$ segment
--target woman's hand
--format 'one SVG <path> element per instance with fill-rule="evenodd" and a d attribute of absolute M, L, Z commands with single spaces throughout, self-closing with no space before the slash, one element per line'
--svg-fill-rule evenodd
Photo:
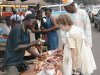
<path fill-rule="evenodd" d="M 47 33 L 49 31 L 46 29 L 40 30 L 44 33 Z"/>

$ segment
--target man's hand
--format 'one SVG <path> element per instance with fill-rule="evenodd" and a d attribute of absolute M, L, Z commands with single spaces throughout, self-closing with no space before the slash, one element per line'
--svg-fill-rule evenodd
<path fill-rule="evenodd" d="M 39 42 L 40 41 L 33 41 L 31 44 L 31 46 L 35 46 L 40 45 Z"/>
<path fill-rule="evenodd" d="M 33 41 L 31 44 L 31 46 L 37 46 L 44 45 L 44 43 L 39 41 Z"/>

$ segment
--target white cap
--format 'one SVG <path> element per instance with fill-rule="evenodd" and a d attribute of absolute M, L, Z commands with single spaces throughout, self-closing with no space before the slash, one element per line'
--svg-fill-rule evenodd
<path fill-rule="evenodd" d="M 25 14 L 25 16 L 29 14 L 33 14 L 32 13 L 31 11 L 27 11 Z"/>
<path fill-rule="evenodd" d="M 74 2 L 74 0 L 62 0 L 63 6 L 67 6 Z"/>

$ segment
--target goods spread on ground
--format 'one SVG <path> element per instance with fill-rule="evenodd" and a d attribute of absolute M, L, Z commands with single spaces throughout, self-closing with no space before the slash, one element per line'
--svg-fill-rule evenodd
<path fill-rule="evenodd" d="M 63 50 L 54 50 L 52 51 L 44 52 L 41 57 L 39 57 L 34 60 L 32 60 L 32 64 L 30 65 L 28 70 L 20 74 L 23 75 L 62 75 L 62 66 L 63 54 Z"/>

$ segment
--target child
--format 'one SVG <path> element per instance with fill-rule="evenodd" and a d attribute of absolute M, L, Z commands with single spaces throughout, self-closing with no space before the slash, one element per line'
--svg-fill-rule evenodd
<path fill-rule="evenodd" d="M 94 59 L 91 49 L 89 46 L 86 38 L 83 31 L 78 27 L 74 25 L 73 24 L 72 20 L 71 19 L 68 15 L 60 15 L 57 20 L 57 23 L 62 26 L 60 26 L 61 30 L 62 30 L 66 32 L 66 34 L 62 35 L 66 37 L 64 45 L 64 49 L 63 62 L 63 75 L 80 75 L 80 73 L 83 75 L 89 75 L 96 69 L 96 65 Z"/>

